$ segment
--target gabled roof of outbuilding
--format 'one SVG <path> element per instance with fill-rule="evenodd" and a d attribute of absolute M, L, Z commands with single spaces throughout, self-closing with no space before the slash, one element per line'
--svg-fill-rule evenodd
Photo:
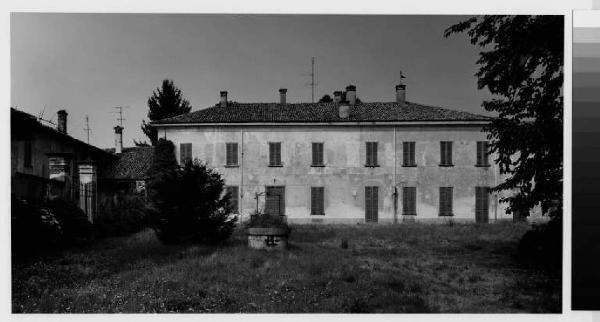
<path fill-rule="evenodd" d="M 358 103 L 354 106 L 350 106 L 349 117 L 345 118 L 339 118 L 338 104 L 332 103 L 292 103 L 283 105 L 278 103 L 231 103 L 225 107 L 215 106 L 174 117 L 152 122 L 157 125 L 207 123 L 312 123 L 335 122 L 382 122 L 405 121 L 490 121 L 490 117 L 471 113 L 409 102 L 404 106 L 395 102 Z"/>
<path fill-rule="evenodd" d="M 121 180 L 143 180 L 148 177 L 148 173 L 152 164 L 153 152 L 153 146 L 141 146 L 139 147 L 134 147 L 124 148 L 122 152 L 115 161 L 108 165 L 102 175 L 103 178 Z M 115 149 L 108 149 L 112 152 Z"/>

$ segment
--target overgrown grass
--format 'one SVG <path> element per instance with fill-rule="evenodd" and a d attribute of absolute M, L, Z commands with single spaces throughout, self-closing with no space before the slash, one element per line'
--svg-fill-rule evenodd
<path fill-rule="evenodd" d="M 12 262 L 13 312 L 334 312 L 338 313 L 349 312 L 556 312 L 561 310 L 561 282 L 559 277 L 520 266 L 513 257 L 518 239 L 529 227 L 522 224 L 503 223 L 486 225 L 426 225 L 416 224 L 389 226 L 293 226 L 289 252 L 271 252 L 251 250 L 246 247 L 245 234 L 238 230 L 227 244 L 219 246 L 165 246 L 158 241 L 152 231 L 147 230 L 132 236 L 103 240 L 93 246 Z M 348 249 L 341 248 L 342 240 L 347 240 Z"/>

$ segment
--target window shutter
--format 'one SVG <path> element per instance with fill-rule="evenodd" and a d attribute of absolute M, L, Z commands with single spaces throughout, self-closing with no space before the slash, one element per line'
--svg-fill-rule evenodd
<path fill-rule="evenodd" d="M 377 156 L 378 144 L 377 142 L 373 142 L 372 153 L 372 159 L 373 165 L 377 165 Z M 376 189 L 375 191 L 377 191 Z"/>
<path fill-rule="evenodd" d="M 317 165 L 318 164 L 317 161 L 317 145 L 316 143 L 312 143 L 312 163 L 313 165 Z"/>
<path fill-rule="evenodd" d="M 410 165 L 414 165 L 416 164 L 415 155 L 415 142 L 410 142 L 409 146 L 410 148 L 410 152 L 409 159 Z"/>
<path fill-rule="evenodd" d="M 409 142 L 403 142 L 403 165 L 407 166 L 410 165 L 409 160 L 410 155 L 409 146 Z"/>
<path fill-rule="evenodd" d="M 366 165 L 371 165 L 371 146 L 370 142 L 366 142 Z"/>
<path fill-rule="evenodd" d="M 311 187 L 311 215 L 316 215 L 316 189 L 315 187 Z"/>
<path fill-rule="evenodd" d="M 450 165 L 453 163 L 452 158 L 452 142 L 447 142 L 447 164 Z"/>

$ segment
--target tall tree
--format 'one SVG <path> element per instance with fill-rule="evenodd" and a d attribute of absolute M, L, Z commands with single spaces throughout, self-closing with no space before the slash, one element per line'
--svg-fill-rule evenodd
<path fill-rule="evenodd" d="M 191 105 L 187 99 L 183 98 L 182 91 L 174 85 L 173 81 L 168 79 L 164 79 L 161 87 L 154 90 L 153 95 L 148 98 L 147 104 L 149 108 L 148 115 L 149 120 L 153 121 L 176 116 L 187 113 L 191 110 Z M 153 146 L 157 143 L 157 130 L 144 120 L 141 126 L 141 128 L 144 133 L 150 140 Z"/>
<path fill-rule="evenodd" d="M 330 95 L 326 94 L 320 98 L 318 102 L 319 103 L 326 103 L 333 102 L 333 100 Z"/>
<path fill-rule="evenodd" d="M 445 37 L 455 33 L 466 32 L 472 44 L 482 48 L 477 62 L 480 70 L 476 73 L 479 89 L 487 88 L 493 95 L 492 99 L 482 102 L 485 110 L 497 113 L 498 117 L 484 128 L 490 141 L 490 152 L 496 152 L 500 172 L 507 175 L 507 179 L 491 191 L 509 190 L 516 192 L 500 200 L 509 203 L 508 213 L 527 214 L 534 206 L 541 205 L 542 211 L 560 219 L 562 215 L 563 138 L 563 36 L 564 22 L 562 16 L 482 16 L 468 19 L 449 27 L 445 32 Z"/>

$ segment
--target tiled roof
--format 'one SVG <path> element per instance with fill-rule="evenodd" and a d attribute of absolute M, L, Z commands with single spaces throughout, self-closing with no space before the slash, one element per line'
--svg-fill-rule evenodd
<path fill-rule="evenodd" d="M 114 162 L 107 166 L 106 170 L 103 172 L 102 177 L 109 179 L 126 180 L 142 180 L 147 178 L 149 169 L 151 167 L 153 155 L 153 147 L 149 146 L 149 147 L 143 146 L 145 147 L 136 147 L 124 148 L 122 152 Z"/>
<path fill-rule="evenodd" d="M 225 107 L 215 106 L 174 117 L 155 121 L 154 124 L 218 123 L 277 123 L 296 122 L 300 123 L 335 122 L 378 122 L 401 121 L 480 121 L 491 120 L 491 117 L 437 107 L 407 102 L 405 107 L 395 102 L 376 102 L 372 103 L 358 103 L 350 108 L 348 118 L 339 118 L 338 103 L 294 103 L 282 105 L 278 103 L 232 103 Z"/>

